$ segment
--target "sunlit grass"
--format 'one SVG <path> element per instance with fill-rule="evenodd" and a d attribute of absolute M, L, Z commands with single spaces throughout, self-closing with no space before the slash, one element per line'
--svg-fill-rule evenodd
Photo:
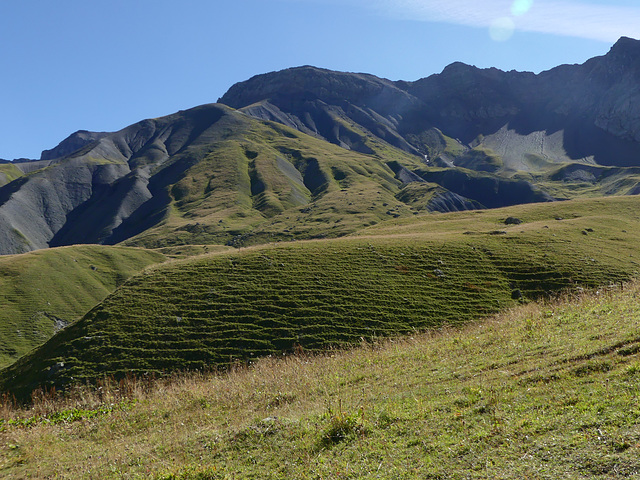
<path fill-rule="evenodd" d="M 140 249 L 92 245 L 67 247 L 43 250 L 21 255 L 0 256 L 0 366 L 6 365 L 47 340 L 58 330 L 78 319 L 134 274 L 151 264 L 165 260 L 164 256 L 158 253 Z"/>
<path fill-rule="evenodd" d="M 3 475 L 69 478 L 344 478 L 626 478 L 638 474 L 640 366 L 638 359 L 640 332 L 639 285 L 631 284 L 622 289 L 602 290 L 550 302 L 528 304 L 465 327 L 441 329 L 343 351 L 337 349 L 321 356 L 301 355 L 257 360 L 251 366 L 222 374 L 179 375 L 155 383 L 131 380 L 114 384 L 102 383 L 102 389 L 77 389 L 65 401 L 39 397 L 31 409 L 23 410 L 4 403 L 0 419 L 0 471 Z"/>

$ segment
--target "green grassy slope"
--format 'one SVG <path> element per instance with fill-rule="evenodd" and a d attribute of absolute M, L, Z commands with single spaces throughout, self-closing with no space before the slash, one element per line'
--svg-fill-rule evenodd
<path fill-rule="evenodd" d="M 398 201 L 395 196 L 403 186 L 386 162 L 393 160 L 402 165 L 413 168 L 420 164 L 420 159 L 371 139 L 370 144 L 375 154 L 368 155 L 348 150 L 272 122 L 261 122 L 234 112 L 227 113 L 182 154 L 178 163 L 189 166 L 168 188 L 170 198 L 165 217 L 161 224 L 128 240 L 125 244 L 155 248 L 187 244 L 232 243 L 237 246 L 264 243 L 268 241 L 342 236 L 363 227 L 397 216 L 410 216 L 417 210 Z"/>
<path fill-rule="evenodd" d="M 306 356 L 260 360 L 251 367 L 220 376 L 180 377 L 153 385 L 125 383 L 91 393 L 83 390 L 66 402 L 40 401 L 34 409 L 16 410 L 0 404 L 0 475 L 10 478 L 130 478 L 175 479 L 278 478 L 487 479 L 634 479 L 640 471 L 640 437 L 638 396 L 640 392 L 640 325 L 639 284 L 631 284 L 622 289 L 603 290 L 558 302 L 524 305 L 498 316 L 461 328 L 451 328 L 315 358 Z"/>
<path fill-rule="evenodd" d="M 131 276 L 150 264 L 162 261 L 166 258 L 158 253 L 132 248 L 97 246 L 75 246 L 38 251 L 27 254 L 0 257 L 0 365 L 5 365 L 50 338 L 55 332 L 83 315 Z"/>
<path fill-rule="evenodd" d="M 17 167 L 11 163 L 0 164 L 0 187 L 10 182 L 23 175 L 23 172 Z"/>
<path fill-rule="evenodd" d="M 639 268 L 634 256 L 640 246 L 640 220 L 637 213 L 638 198 L 610 198 L 467 213 L 418 217 L 413 221 L 399 219 L 384 226 L 372 227 L 359 237 L 264 246 L 194 258 L 159 266 L 131 279 L 76 324 L 61 332 L 45 345 L 0 374 L 1 386 L 22 394 L 38 383 L 50 385 L 108 374 L 159 372 L 168 370 L 205 368 L 296 349 L 298 345 L 308 351 L 448 324 L 460 324 L 512 305 L 518 290 L 526 299 L 576 286 L 617 283 L 638 274 Z M 523 224 L 506 226 L 503 220 L 514 213 L 523 218 Z"/>

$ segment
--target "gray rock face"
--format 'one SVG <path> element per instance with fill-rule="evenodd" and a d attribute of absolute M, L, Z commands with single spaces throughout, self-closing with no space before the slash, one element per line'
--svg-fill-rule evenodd
<path fill-rule="evenodd" d="M 78 132 L 44 155 L 57 158 L 15 165 L 32 174 L 21 177 L 0 189 L 0 254 L 20 253 L 36 249 L 76 243 L 115 243 L 138 233 L 158 221 L 169 201 L 166 192 L 167 185 L 175 183 L 186 166 L 181 164 L 181 150 L 211 141 L 207 136 L 208 129 L 230 111 L 227 107 L 216 105 L 206 105 L 158 119 L 147 120 L 110 134 Z M 58 158 L 67 151 L 73 151 L 69 155 Z"/>
<path fill-rule="evenodd" d="M 460 63 L 451 64 L 440 73 L 414 82 L 394 82 L 369 75 L 333 72 L 312 67 L 300 67 L 257 76 L 233 86 L 219 101 L 256 117 L 280 122 L 342 146 L 366 152 L 361 139 L 362 134 L 375 136 L 405 151 L 422 155 L 429 153 L 418 139 L 434 126 L 450 137 L 459 139 L 468 145 L 480 136 L 492 135 L 506 127 L 523 137 L 539 131 L 549 135 L 561 132 L 565 159 L 592 158 L 601 165 L 627 166 L 640 165 L 640 41 L 622 37 L 606 56 L 593 58 L 581 65 L 564 65 L 537 75 L 526 72 L 503 72 L 495 68 L 481 69 Z M 345 123 L 357 127 L 345 132 Z"/>
<path fill-rule="evenodd" d="M 218 101 L 258 118 L 276 121 L 344 147 L 370 154 L 359 133 L 345 127 L 338 119 L 349 119 L 390 144 L 409 152 L 419 154 L 418 150 L 407 142 L 396 130 L 404 112 L 418 109 L 420 101 L 390 81 L 372 75 L 337 72 L 306 66 L 257 76 L 234 86 Z"/>
<path fill-rule="evenodd" d="M 73 159 L 58 167 L 24 178 L 18 190 L 9 194 L 0 207 L 0 251 L 4 253 L 14 253 L 47 247 L 54 236 L 67 223 L 67 215 L 78 206 L 90 199 L 94 190 L 100 186 L 99 172 L 104 166 L 86 163 L 79 159 Z M 118 173 L 121 175 L 129 170 L 126 164 L 120 164 Z"/>

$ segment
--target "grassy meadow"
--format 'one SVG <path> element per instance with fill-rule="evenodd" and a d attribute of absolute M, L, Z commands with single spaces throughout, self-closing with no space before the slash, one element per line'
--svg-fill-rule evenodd
<path fill-rule="evenodd" d="M 640 323 L 639 284 L 633 283 L 513 307 L 492 317 L 458 327 L 445 327 L 316 355 L 303 354 L 264 358 L 222 374 L 179 374 L 155 382 L 131 379 L 73 391 L 63 400 L 37 395 L 33 407 L 21 409 L 5 399 L 0 407 L 0 476 L 11 478 L 117 478 L 164 479 L 301 478 L 320 479 L 355 478 L 512 479 L 610 479 L 635 477 L 640 471 L 640 403 Z"/>
<path fill-rule="evenodd" d="M 54 333 L 81 317 L 134 274 L 154 263 L 164 261 L 165 257 L 158 253 L 142 249 L 91 245 L 76 246 L 42 250 L 20 255 L 0 256 L 0 367 L 5 366 L 50 338 Z"/>
<path fill-rule="evenodd" d="M 165 263 L 133 277 L 78 321 L 0 373 L 0 387 L 26 399 L 35 386 L 57 387 L 111 375 L 162 375 L 174 370 L 207 370 L 297 351 L 314 353 L 390 336 L 405 335 L 446 325 L 460 325 L 508 308 L 519 302 L 552 295 L 562 290 L 618 284 L 638 275 L 637 251 L 640 246 L 640 223 L 636 212 L 637 198 L 625 197 L 600 200 L 584 200 L 442 215 L 417 216 L 410 221 L 399 218 L 363 231 L 358 235 L 338 239 L 280 243 L 208 254 Z M 506 225 L 506 219 L 515 214 L 523 223 Z"/>

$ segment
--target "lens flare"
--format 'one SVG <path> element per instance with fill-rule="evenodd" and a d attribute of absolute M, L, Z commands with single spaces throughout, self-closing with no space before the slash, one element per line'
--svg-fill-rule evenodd
<path fill-rule="evenodd" d="M 512 3 L 511 11 L 514 16 L 521 16 L 525 14 L 532 8 L 533 4 L 533 0 L 514 0 L 513 5 Z"/>
<path fill-rule="evenodd" d="M 515 30 L 515 23 L 511 18 L 507 17 L 503 17 L 497 19 L 493 21 L 489 29 L 489 33 L 492 40 L 497 41 L 505 41 L 509 39 L 513 34 Z"/>

